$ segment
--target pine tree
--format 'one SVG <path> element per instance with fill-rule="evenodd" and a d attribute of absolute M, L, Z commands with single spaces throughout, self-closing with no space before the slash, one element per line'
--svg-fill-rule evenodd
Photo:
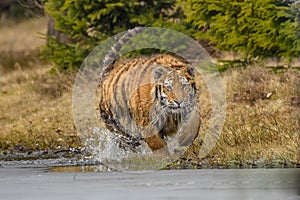
<path fill-rule="evenodd" d="M 258 57 L 279 56 L 300 56 L 299 45 L 299 21 L 295 11 L 291 7 L 294 3 L 283 0 L 202 0 L 187 0 L 180 4 L 184 7 L 184 12 L 189 23 L 193 24 L 198 31 L 193 35 L 197 38 L 207 38 L 220 49 L 226 51 L 230 50 L 242 52 L 246 56 Z"/>
<path fill-rule="evenodd" d="M 67 0 L 63 1 L 47 1 L 45 4 L 45 12 L 54 19 L 56 29 L 71 37 L 74 43 L 62 43 L 55 38 L 50 39 L 51 41 L 44 51 L 47 56 L 52 60 L 62 69 L 67 69 L 80 66 L 85 56 L 98 44 L 105 39 L 113 35 L 138 26 L 152 26 L 172 28 L 184 32 L 188 24 L 179 23 L 184 15 L 180 9 L 176 6 L 176 0 L 164 0 L 160 1 L 146 0 L 113 0 Z"/>

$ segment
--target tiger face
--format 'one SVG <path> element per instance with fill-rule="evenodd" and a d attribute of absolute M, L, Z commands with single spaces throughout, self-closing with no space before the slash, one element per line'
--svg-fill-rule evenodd
<path fill-rule="evenodd" d="M 179 113 L 182 114 L 189 112 L 196 102 L 195 93 L 196 95 L 196 89 L 194 81 L 194 72 L 192 67 L 188 67 L 184 70 L 177 70 L 160 67 L 154 69 L 154 77 L 156 85 L 154 93 L 155 94 L 155 98 L 159 103 L 162 110 L 169 114 Z"/>

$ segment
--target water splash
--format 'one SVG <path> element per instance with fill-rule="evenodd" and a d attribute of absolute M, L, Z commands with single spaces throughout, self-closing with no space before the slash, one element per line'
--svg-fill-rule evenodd
<path fill-rule="evenodd" d="M 91 155 L 91 159 L 95 161 L 95 163 L 100 163 L 105 165 L 112 170 L 123 171 L 148 170 L 156 170 L 161 168 L 173 160 L 169 157 L 163 158 L 158 158 L 154 156 L 144 141 L 140 141 L 141 145 L 134 150 L 120 146 L 119 141 L 121 136 L 115 133 L 111 132 L 104 128 L 94 127 L 91 132 L 89 136 L 85 141 L 85 145 L 86 149 Z"/>

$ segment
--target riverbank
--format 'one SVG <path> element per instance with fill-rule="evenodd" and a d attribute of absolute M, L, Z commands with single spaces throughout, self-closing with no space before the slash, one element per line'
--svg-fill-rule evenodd
<path fill-rule="evenodd" d="M 300 138 L 299 134 L 300 126 L 300 71 L 296 69 L 284 69 L 278 73 L 260 66 L 249 66 L 245 68 L 228 69 L 221 74 L 226 88 L 227 107 L 225 124 L 221 135 L 216 146 L 204 159 L 200 159 L 198 154 L 200 146 L 195 143 L 187 152 L 182 160 L 168 167 L 172 168 L 231 167 L 235 166 L 248 167 L 267 167 L 275 163 L 277 167 L 299 167 L 300 161 Z M 46 152 L 80 151 L 83 146 L 74 126 L 72 112 L 72 89 L 76 72 L 62 73 L 52 73 L 53 65 L 47 61 L 40 58 L 38 49 L 44 42 L 35 42 L 40 36 L 35 33 L 45 31 L 46 21 L 43 19 L 38 21 L 25 22 L 28 24 L 20 24 L 13 27 L 1 27 L 0 31 L 6 33 L 10 38 L 0 38 L 0 48 L 1 56 L 0 70 L 1 74 L 0 81 L 0 158 L 13 159 L 16 154 L 28 155 L 37 152 Z M 209 99 L 204 97 L 202 109 L 203 126 L 206 128 L 210 113 Z M 25 39 L 27 44 L 21 45 L 21 41 L 16 42 L 13 37 L 19 37 Z M 14 30 L 10 33 L 10 28 Z"/>

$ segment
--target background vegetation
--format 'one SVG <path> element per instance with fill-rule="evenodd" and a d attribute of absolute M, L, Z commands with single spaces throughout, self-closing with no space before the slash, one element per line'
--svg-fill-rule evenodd
<path fill-rule="evenodd" d="M 237 52 L 245 59 L 272 57 L 284 57 L 289 61 L 294 57 L 300 56 L 300 3 L 290 0 L 262 0 L 258 1 L 252 0 L 217 0 L 173 0 L 153 1 L 147 0 L 143 1 L 135 0 L 128 1 L 124 0 L 110 1 L 86 0 L 68 0 L 64 1 L 47 1 L 45 4 L 45 12 L 54 19 L 56 29 L 68 35 L 75 41 L 67 44 L 54 39 L 46 49 L 46 55 L 57 64 L 60 68 L 65 69 L 71 67 L 78 67 L 88 53 L 101 41 L 117 33 L 139 26 L 150 26 L 165 27 L 177 30 L 200 40 L 204 40 L 221 51 L 230 51 Z"/>
<path fill-rule="evenodd" d="M 195 26 L 198 31 L 192 35 L 198 38 L 206 38 L 216 45 L 218 49 L 229 51 L 229 50 L 238 51 L 244 54 L 244 56 L 261 57 L 279 56 L 292 57 L 300 56 L 299 10 L 299 4 L 292 3 L 292 1 L 274 0 L 267 0 L 255 1 L 257 0 L 233 1 L 228 0 L 214 1 L 191 0 L 183 3 L 184 12 L 187 17 L 186 20 Z"/>
<path fill-rule="evenodd" d="M 175 0 L 161 1 L 156 1 L 148 0 L 144 1 L 134 0 L 129 1 L 125 0 L 113 1 L 106 0 L 102 1 L 92 0 L 85 1 L 75 0 L 69 0 L 65 1 L 47 1 L 45 4 L 45 12 L 55 20 L 55 28 L 70 36 L 71 39 L 77 41 L 74 43 L 65 44 L 53 38 L 45 52 L 60 68 L 67 69 L 65 68 L 79 67 L 85 57 L 97 44 L 111 36 L 126 30 L 139 26 L 150 26 L 167 27 L 179 30 L 183 32 L 187 32 L 187 24 L 183 20 L 183 11 L 177 7 Z"/>
<path fill-rule="evenodd" d="M 35 19 L 11 21 L 1 22 L 0 33 L 5 36 L 0 38 L 0 159 L 7 154 L 20 152 L 49 151 L 56 151 L 81 148 L 81 142 L 73 124 L 71 104 L 72 88 L 77 68 L 90 50 L 103 40 L 115 34 L 137 26 L 154 26 L 171 28 L 192 36 L 216 52 L 221 52 L 225 59 L 229 59 L 228 52 L 234 51 L 239 59 L 262 59 L 268 57 L 285 58 L 291 66 L 300 66 L 289 61 L 294 57 L 299 57 L 299 4 L 294 1 L 274 0 L 263 0 L 259 1 L 245 0 L 241 1 L 215 0 L 198 1 L 188 0 L 138 1 L 139 0 L 125 1 L 68 0 L 62 1 L 48 1 L 42 4 L 48 17 L 39 17 Z M 193 163 L 195 167 L 212 166 L 234 166 L 259 167 L 272 166 L 275 160 L 280 167 L 291 166 L 299 166 L 300 162 L 300 89 L 300 70 L 290 67 L 275 71 L 266 69 L 260 62 L 240 68 L 230 68 L 221 72 L 227 89 L 227 115 L 223 131 L 217 145 L 204 161 L 198 158 L 199 145 L 197 140 L 184 156 L 189 163 L 180 163 L 179 167 Z M 58 33 L 49 36 L 47 45 L 45 38 L 49 19 L 53 21 Z M 209 116 L 210 109 L 207 102 L 201 107 L 204 124 Z M 39 50 L 43 45 L 43 59 L 41 59 Z M 54 74 L 52 68 L 58 69 Z"/>

